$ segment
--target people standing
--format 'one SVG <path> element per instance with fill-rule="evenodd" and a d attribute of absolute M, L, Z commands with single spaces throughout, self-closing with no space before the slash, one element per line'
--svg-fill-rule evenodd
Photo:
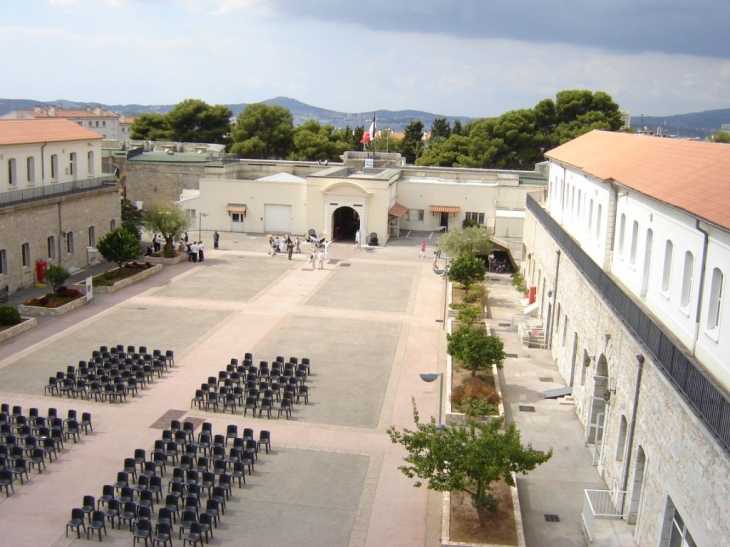
<path fill-rule="evenodd" d="M 198 245 L 194 240 L 193 242 L 190 246 L 190 256 L 189 256 L 192 260 L 192 262 L 197 263 L 198 257 Z"/>
<path fill-rule="evenodd" d="M 205 261 L 204 260 L 204 245 L 202 241 L 198 241 L 198 260 L 201 262 Z"/>
<path fill-rule="evenodd" d="M 193 245 L 189 244 L 186 246 L 188 257 L 188 261 L 191 262 L 193 261 L 193 255 L 192 246 Z"/>
<path fill-rule="evenodd" d="M 308 263 L 312 265 L 312 270 L 316 269 L 315 268 L 316 256 L 314 249 L 312 249 L 308 260 Z"/>
<path fill-rule="evenodd" d="M 286 248 L 287 250 L 288 259 L 291 261 L 294 248 L 294 244 L 290 238 L 287 238 Z"/>
<path fill-rule="evenodd" d="M 437 251 L 434 251 L 433 256 L 433 269 L 434 271 L 437 269 L 438 261 L 438 255 Z"/>
<path fill-rule="evenodd" d="M 317 258 L 318 269 L 322 270 L 323 268 L 325 256 L 323 251 L 320 249 L 317 254 L 316 258 Z"/>
<path fill-rule="evenodd" d="M 214 244 L 214 249 L 217 250 L 219 249 L 219 241 L 220 237 L 217 231 L 215 231 L 213 236 Z"/>
<path fill-rule="evenodd" d="M 153 239 L 153 243 L 155 252 L 160 252 L 161 248 L 162 239 L 158 233 L 154 233 Z"/>
<path fill-rule="evenodd" d="M 295 251 L 298 255 L 301 251 L 300 250 L 300 240 L 297 235 L 294 242 L 295 246 Z"/>
<path fill-rule="evenodd" d="M 424 258 L 425 258 L 426 244 L 425 240 L 422 240 L 421 244 L 420 249 L 419 257 Z"/>
<path fill-rule="evenodd" d="M 185 243 L 188 243 L 189 239 L 188 237 L 188 233 L 186 231 L 184 234 L 184 239 Z"/>
<path fill-rule="evenodd" d="M 360 249 L 361 245 L 361 231 L 358 229 L 356 232 L 355 236 L 356 244 L 356 249 Z"/>
<path fill-rule="evenodd" d="M 324 259 L 327 260 L 329 259 L 329 250 L 330 242 L 326 240 L 325 239 L 324 246 Z"/>

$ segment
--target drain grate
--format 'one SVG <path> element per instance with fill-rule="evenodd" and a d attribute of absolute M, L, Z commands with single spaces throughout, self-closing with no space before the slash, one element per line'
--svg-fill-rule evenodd
<path fill-rule="evenodd" d="M 544 515 L 546 522 L 560 522 L 560 518 L 559 515 L 555 514 L 546 514 Z"/>
<path fill-rule="evenodd" d="M 330 259 L 328 263 L 329 264 L 336 264 L 340 262 L 340 259 Z"/>
<path fill-rule="evenodd" d="M 535 408 L 534 406 L 524 405 L 520 405 L 519 407 L 519 411 L 526 412 L 535 412 Z"/>
<path fill-rule="evenodd" d="M 517 358 L 518 356 L 518 354 L 512 353 L 505 353 L 505 357 L 508 358 Z"/>
<path fill-rule="evenodd" d="M 501 327 L 509 327 L 512 325 L 509 323 L 499 323 L 498 325 Z"/>
<path fill-rule="evenodd" d="M 550 377 L 539 377 L 539 381 L 542 382 L 553 382 L 553 379 Z"/>
<path fill-rule="evenodd" d="M 344 262 L 340 264 L 340 267 L 349 267 L 352 265 L 349 263 L 344 263 Z"/>
<path fill-rule="evenodd" d="M 443 323 L 445 321 L 442 319 L 436 319 L 435 322 Z"/>
<path fill-rule="evenodd" d="M 187 413 L 186 411 L 170 409 L 163 414 L 159 419 L 150 426 L 150 428 L 159 429 L 166 429 L 170 424 L 171 420 L 178 420 Z"/>

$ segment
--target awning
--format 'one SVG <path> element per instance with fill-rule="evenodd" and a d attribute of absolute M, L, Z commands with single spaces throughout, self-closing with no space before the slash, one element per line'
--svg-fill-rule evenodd
<path fill-rule="evenodd" d="M 402 217 L 408 210 L 407 208 L 401 205 L 397 204 L 396 204 L 390 208 L 388 212 L 389 215 L 398 218 Z"/>
<path fill-rule="evenodd" d="M 429 212 L 444 213 L 460 213 L 460 207 L 456 206 L 444 206 L 430 205 L 429 208 Z"/>
<path fill-rule="evenodd" d="M 226 211 L 229 213 L 245 213 L 248 207 L 244 204 L 240 204 L 230 203 L 226 205 Z"/>
<path fill-rule="evenodd" d="M 533 312 L 540 309 L 540 304 L 537 300 L 531 304 L 525 307 L 523 311 L 524 316 L 525 315 L 529 315 Z"/>
<path fill-rule="evenodd" d="M 551 399 L 569 396 L 572 394 L 572 387 L 568 386 L 545 391 L 543 394 L 545 399 Z"/>

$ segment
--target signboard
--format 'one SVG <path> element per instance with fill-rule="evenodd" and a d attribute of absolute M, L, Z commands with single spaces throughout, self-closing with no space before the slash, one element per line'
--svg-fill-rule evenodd
<path fill-rule="evenodd" d="M 93 296 L 93 285 L 92 278 L 93 277 L 89 276 L 85 278 L 86 302 L 90 302 L 92 300 Z"/>
<path fill-rule="evenodd" d="M 373 158 L 366 158 L 365 161 L 364 166 L 366 169 L 369 168 L 373 168 L 374 166 L 374 162 Z"/>

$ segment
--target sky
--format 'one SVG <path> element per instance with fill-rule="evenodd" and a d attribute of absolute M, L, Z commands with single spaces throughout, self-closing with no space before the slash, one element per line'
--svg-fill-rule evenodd
<path fill-rule="evenodd" d="M 325 109 L 354 113 L 381 110 L 420 110 L 445 116 L 488 117 L 521 108 L 528 108 L 566 88 L 608 92 L 631 115 L 664 116 L 730 107 L 730 0 L 27 0 L 3 3 L 0 18 L 0 99 L 67 100 L 108 104 L 174 104 L 191 97 L 213 104 L 253 103 L 283 95 Z"/>

